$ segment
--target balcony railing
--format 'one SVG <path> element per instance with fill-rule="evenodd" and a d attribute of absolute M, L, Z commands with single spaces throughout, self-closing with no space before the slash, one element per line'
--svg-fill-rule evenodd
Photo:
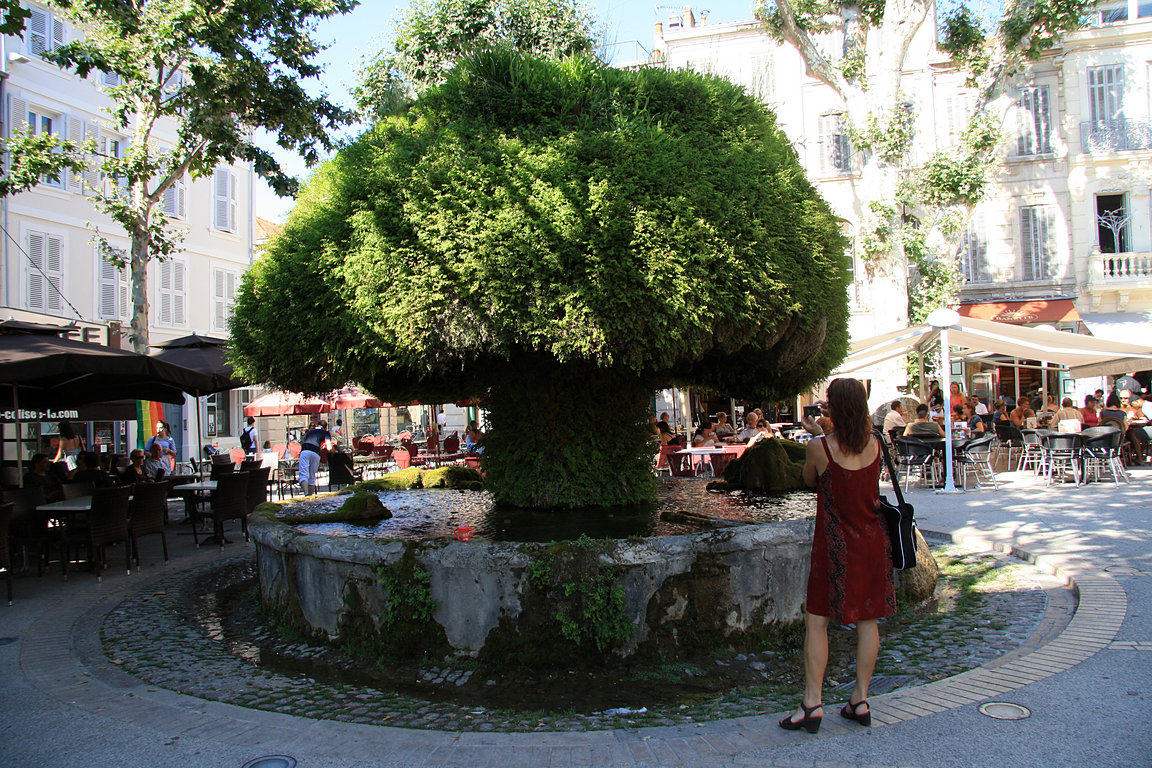
<path fill-rule="evenodd" d="M 1096 253 L 1092 257 L 1090 285 L 1098 287 L 1103 286 L 1134 286 L 1139 284 L 1152 285 L 1152 252 L 1128 252 L 1124 253 Z"/>
<path fill-rule="evenodd" d="M 1080 126 L 1082 151 L 1089 154 L 1103 154 L 1126 151 L 1132 151 L 1152 149 L 1152 120 L 1124 119 L 1082 122 Z"/>

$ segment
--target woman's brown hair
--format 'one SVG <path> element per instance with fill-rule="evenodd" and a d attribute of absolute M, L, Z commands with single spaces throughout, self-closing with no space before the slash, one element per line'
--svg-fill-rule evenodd
<path fill-rule="evenodd" d="M 868 411 L 866 393 L 862 383 L 852 377 L 833 380 L 827 387 L 828 406 L 831 418 L 835 425 L 835 435 L 839 445 L 846 453 L 857 454 L 862 453 L 867 445 L 873 429 Z"/>

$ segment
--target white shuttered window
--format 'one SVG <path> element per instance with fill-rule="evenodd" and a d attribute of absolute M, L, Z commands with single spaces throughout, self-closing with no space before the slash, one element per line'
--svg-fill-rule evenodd
<path fill-rule="evenodd" d="M 1053 245 L 1051 233 L 1054 217 L 1053 207 L 1048 205 L 1024 206 L 1020 210 L 1022 265 L 1021 280 L 1041 280 L 1052 277 Z"/>
<path fill-rule="evenodd" d="M 168 259 L 158 263 L 159 271 L 158 300 L 159 314 L 158 323 L 163 326 L 180 327 L 186 325 L 186 266 L 183 261 L 176 259 Z"/>
<path fill-rule="evenodd" d="M 27 290 L 25 296 L 27 309 L 52 314 L 59 314 L 64 306 L 62 291 L 63 287 L 64 253 L 63 239 L 56 235 L 40 232 L 28 232 L 27 245 L 29 261 L 26 271 L 26 282 Z"/>
<path fill-rule="evenodd" d="M 236 272 L 226 270 L 216 269 L 213 274 L 213 331 L 227 332 L 234 308 L 238 276 Z"/>
<path fill-rule="evenodd" d="M 1089 119 L 1096 123 L 1105 123 L 1122 119 L 1124 115 L 1123 103 L 1124 99 L 1124 64 L 1088 67 L 1089 113 Z"/>
<path fill-rule="evenodd" d="M 186 186 L 185 177 L 182 176 L 165 190 L 163 198 L 163 207 L 164 213 L 170 217 L 181 218 L 186 218 Z"/>
<path fill-rule="evenodd" d="M 38 57 L 55 50 L 64 44 L 64 25 L 62 20 L 55 18 L 52 14 L 45 10 L 37 8 L 28 8 L 31 13 L 27 22 L 27 43 L 29 52 Z"/>

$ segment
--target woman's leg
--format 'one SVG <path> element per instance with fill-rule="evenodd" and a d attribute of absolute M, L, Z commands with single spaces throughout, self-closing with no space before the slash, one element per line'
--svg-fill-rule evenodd
<path fill-rule="evenodd" d="M 856 667 L 856 684 L 848 702 L 858 704 L 866 700 L 868 695 L 868 689 L 877 659 L 879 648 L 878 620 L 859 621 L 856 626 L 857 636 Z M 867 705 L 859 710 L 860 715 L 868 711 Z"/>
<path fill-rule="evenodd" d="M 805 612 L 806 632 L 804 646 L 805 689 L 802 702 L 805 706 L 812 707 L 822 702 L 822 690 L 828 655 L 828 640 L 827 636 L 828 618 Z M 804 711 L 798 708 L 790 719 L 797 722 L 804 718 Z"/>

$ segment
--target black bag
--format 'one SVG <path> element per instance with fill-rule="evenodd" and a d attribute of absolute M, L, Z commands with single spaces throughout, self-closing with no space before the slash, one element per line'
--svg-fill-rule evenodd
<path fill-rule="evenodd" d="M 247 453 L 251 452 L 253 447 L 253 440 L 251 432 L 251 427 L 246 427 L 242 432 L 240 436 L 240 444 L 242 449 Z"/>
<path fill-rule="evenodd" d="M 886 445 L 882 437 L 877 433 L 883 455 L 893 486 L 897 500 L 897 504 L 890 503 L 885 496 L 880 496 L 879 501 L 880 509 L 885 519 L 891 544 L 893 568 L 897 570 L 907 570 L 917 565 L 914 513 L 912 505 L 906 502 L 899 487 L 898 476 L 894 468 Z"/>

